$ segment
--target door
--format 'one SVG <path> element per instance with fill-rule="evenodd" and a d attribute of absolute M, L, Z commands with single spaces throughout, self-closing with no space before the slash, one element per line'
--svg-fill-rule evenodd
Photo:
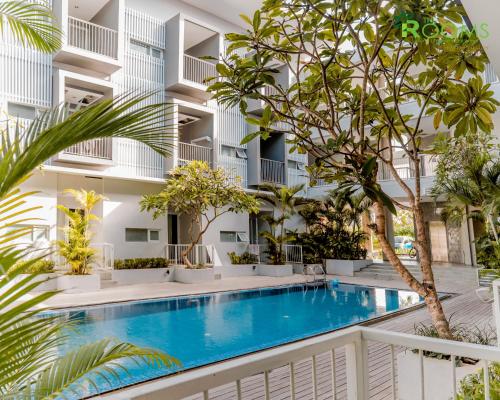
<path fill-rule="evenodd" d="M 169 244 L 179 244 L 178 218 L 177 215 L 173 214 L 168 214 L 168 237 L 167 239 Z"/>
<path fill-rule="evenodd" d="M 431 244 L 432 261 L 437 262 L 448 262 L 448 253 L 447 236 L 446 227 L 444 223 L 439 221 L 433 221 L 429 223 L 430 240 Z"/>

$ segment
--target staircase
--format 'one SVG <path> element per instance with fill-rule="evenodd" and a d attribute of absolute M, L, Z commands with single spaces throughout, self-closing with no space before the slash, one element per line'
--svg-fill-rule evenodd
<path fill-rule="evenodd" d="M 443 282 L 453 286 L 453 283 L 461 284 L 466 283 L 472 285 L 477 284 L 477 269 L 472 267 L 462 266 L 457 266 L 435 264 L 433 267 L 434 274 L 436 282 Z M 360 272 L 355 272 L 355 277 L 382 280 L 397 280 L 401 281 L 402 279 L 396 270 L 387 262 L 377 262 L 364 268 Z M 402 261 L 406 267 L 419 281 L 422 277 L 419 264 L 414 261 Z"/>

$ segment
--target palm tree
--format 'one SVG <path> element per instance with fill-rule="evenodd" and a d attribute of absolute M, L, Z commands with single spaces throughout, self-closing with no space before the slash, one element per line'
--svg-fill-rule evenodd
<path fill-rule="evenodd" d="M 52 53 L 58 50 L 61 46 L 61 32 L 56 23 L 56 20 L 50 8 L 46 4 L 22 0 L 15 1 L 4 1 L 0 2 L 0 33 L 4 34 L 7 27 L 12 35 L 24 45 L 28 46 L 45 53 Z"/>
<path fill-rule="evenodd" d="M 262 200 L 273 207 L 273 210 L 278 212 L 278 216 L 272 215 L 267 215 L 263 217 L 269 225 L 272 231 L 268 232 L 262 232 L 261 236 L 265 238 L 269 246 L 268 252 L 270 257 L 270 261 L 275 264 L 282 264 L 285 260 L 285 256 L 283 247 L 287 239 L 284 226 L 286 221 L 297 212 L 297 207 L 307 203 L 306 199 L 296 196 L 304 189 L 304 185 L 297 185 L 290 187 L 265 184 L 260 187 L 268 193 L 261 192 L 256 195 L 256 198 Z"/>

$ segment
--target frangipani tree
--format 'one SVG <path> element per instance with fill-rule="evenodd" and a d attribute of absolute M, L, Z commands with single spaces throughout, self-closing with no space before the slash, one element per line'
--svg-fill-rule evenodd
<path fill-rule="evenodd" d="M 498 105 L 489 86 L 481 78 L 487 59 L 475 32 L 463 31 L 465 12 L 458 2 L 451 0 L 265 0 L 261 9 L 252 18 L 242 16 L 249 26 L 245 32 L 227 35 L 229 56 L 217 66 L 220 79 L 209 88 L 219 102 L 229 106 L 239 105 L 242 112 L 247 114 L 249 100 L 258 100 L 266 104 L 261 118 L 249 117 L 248 122 L 258 125 L 255 132 L 248 135 L 245 142 L 261 135 L 267 135 L 278 122 L 293 138 L 292 150 L 311 154 L 317 161 L 308 169 L 313 177 L 337 182 L 341 189 L 362 191 L 372 200 L 375 219 L 372 228 L 387 258 L 411 289 L 423 297 L 441 338 L 451 338 L 451 332 L 437 293 L 431 262 L 429 241 L 426 235 L 421 186 L 425 133 L 431 128 L 454 131 L 455 135 L 474 134 L 480 131 L 490 132 L 493 127 L 491 115 Z M 386 236 L 386 209 L 395 214 L 395 206 L 412 212 L 415 218 L 416 236 L 414 244 L 419 254 L 422 276 L 421 281 L 409 271 L 399 259 Z M 378 170 L 388 171 L 408 200 L 405 205 L 384 193 L 378 180 Z M 395 165 L 395 152 L 403 155 L 414 178 L 410 183 Z M 287 70 L 292 79 L 290 86 L 276 77 L 280 72 L 278 65 Z"/>
<path fill-rule="evenodd" d="M 188 268 L 196 267 L 189 259 L 190 252 L 199 242 L 210 226 L 215 220 L 227 213 L 257 213 L 259 209 L 259 202 L 255 197 L 246 193 L 239 183 L 239 178 L 233 181 L 223 168 L 212 169 L 206 162 L 198 161 L 193 161 L 186 165 L 177 167 L 171 171 L 165 187 L 159 194 L 143 196 L 140 205 L 142 211 L 152 212 L 155 219 L 170 212 L 189 216 L 191 222 L 188 228 L 190 243 L 182 254 L 183 261 Z"/>

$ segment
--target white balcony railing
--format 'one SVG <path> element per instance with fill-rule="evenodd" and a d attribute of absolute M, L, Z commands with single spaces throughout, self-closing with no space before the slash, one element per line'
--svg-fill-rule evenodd
<path fill-rule="evenodd" d="M 283 162 L 261 158 L 261 180 L 264 182 L 278 184 L 285 184 L 285 165 Z"/>
<path fill-rule="evenodd" d="M 186 163 L 190 161 L 203 161 L 210 165 L 212 164 L 212 149 L 207 147 L 180 142 L 178 144 L 178 157 L 181 164 Z"/>
<path fill-rule="evenodd" d="M 415 178 L 415 171 L 413 167 L 413 163 L 407 158 L 397 158 L 393 160 L 393 164 L 399 176 L 400 177 L 405 180 L 408 179 Z M 420 176 L 425 177 L 435 176 L 435 170 L 437 165 L 437 161 L 433 156 L 425 155 L 420 158 L 421 162 L 420 164 L 421 170 Z M 385 164 L 379 163 L 378 180 L 393 180 L 392 174 L 389 168 Z"/>
<path fill-rule="evenodd" d="M 499 81 L 499 79 L 494 68 L 491 64 L 487 63 L 486 66 L 485 70 L 483 74 L 484 79 L 485 83 L 494 83 Z"/>
<path fill-rule="evenodd" d="M 188 260 L 194 265 L 213 265 L 215 256 L 215 246 L 197 244 L 186 255 Z M 165 258 L 170 265 L 176 265 L 178 266 L 186 264 L 183 255 L 190 245 L 186 244 L 167 244 L 165 247 Z"/>
<path fill-rule="evenodd" d="M 102 55 L 115 59 L 117 59 L 118 39 L 118 32 L 112 29 L 70 16 L 68 18 L 68 44 L 71 46 Z"/>
<path fill-rule="evenodd" d="M 215 64 L 189 55 L 184 53 L 184 59 L 183 78 L 195 82 L 202 85 L 207 85 L 206 79 L 212 77 L 216 77 L 217 74 Z"/>
<path fill-rule="evenodd" d="M 303 264 L 303 254 L 302 245 L 283 244 L 283 252 L 285 256 L 285 264 Z M 267 263 L 269 255 L 268 252 L 268 245 L 264 244 L 249 244 L 247 251 L 257 256 L 259 263 Z"/>
<path fill-rule="evenodd" d="M 69 147 L 62 152 L 65 154 L 70 154 L 74 155 L 99 159 L 112 160 L 112 138 L 99 138 L 83 142 L 77 144 Z"/>
<path fill-rule="evenodd" d="M 195 398 L 214 399 L 223 391 L 224 397 L 240 400 L 247 397 L 248 380 L 242 386 L 242 382 L 246 377 L 252 380 L 251 388 L 255 391 L 255 386 L 260 386 L 264 399 L 271 399 L 271 393 L 279 391 L 281 398 L 295 399 L 299 392 L 309 391 L 311 399 L 325 398 L 356 400 L 366 400 L 377 397 L 376 393 L 380 394 L 379 373 L 387 373 L 389 389 L 392 393 L 391 399 L 398 399 L 398 379 L 402 370 L 396 361 L 396 355 L 403 351 L 414 350 L 420 366 L 411 372 L 414 383 L 415 398 L 425 399 L 428 373 L 427 367 L 433 365 L 425 362 L 424 352 L 432 352 L 450 355 L 452 361 L 445 364 L 440 374 L 442 399 L 455 398 L 458 391 L 456 359 L 464 357 L 478 360 L 477 368 L 484 371 L 485 399 L 490 399 L 488 364 L 492 362 L 500 362 L 500 348 L 412 335 L 359 326 L 350 328 L 218 363 L 106 395 L 101 395 L 101 399 L 161 399 L 178 400 L 195 395 L 201 395 Z M 368 344 L 375 346 L 377 357 L 368 358 Z"/>
<path fill-rule="evenodd" d="M 114 267 L 114 245 L 110 243 L 91 243 L 90 247 L 96 250 L 96 253 L 94 257 L 94 269 L 101 270 L 112 270 Z"/>

